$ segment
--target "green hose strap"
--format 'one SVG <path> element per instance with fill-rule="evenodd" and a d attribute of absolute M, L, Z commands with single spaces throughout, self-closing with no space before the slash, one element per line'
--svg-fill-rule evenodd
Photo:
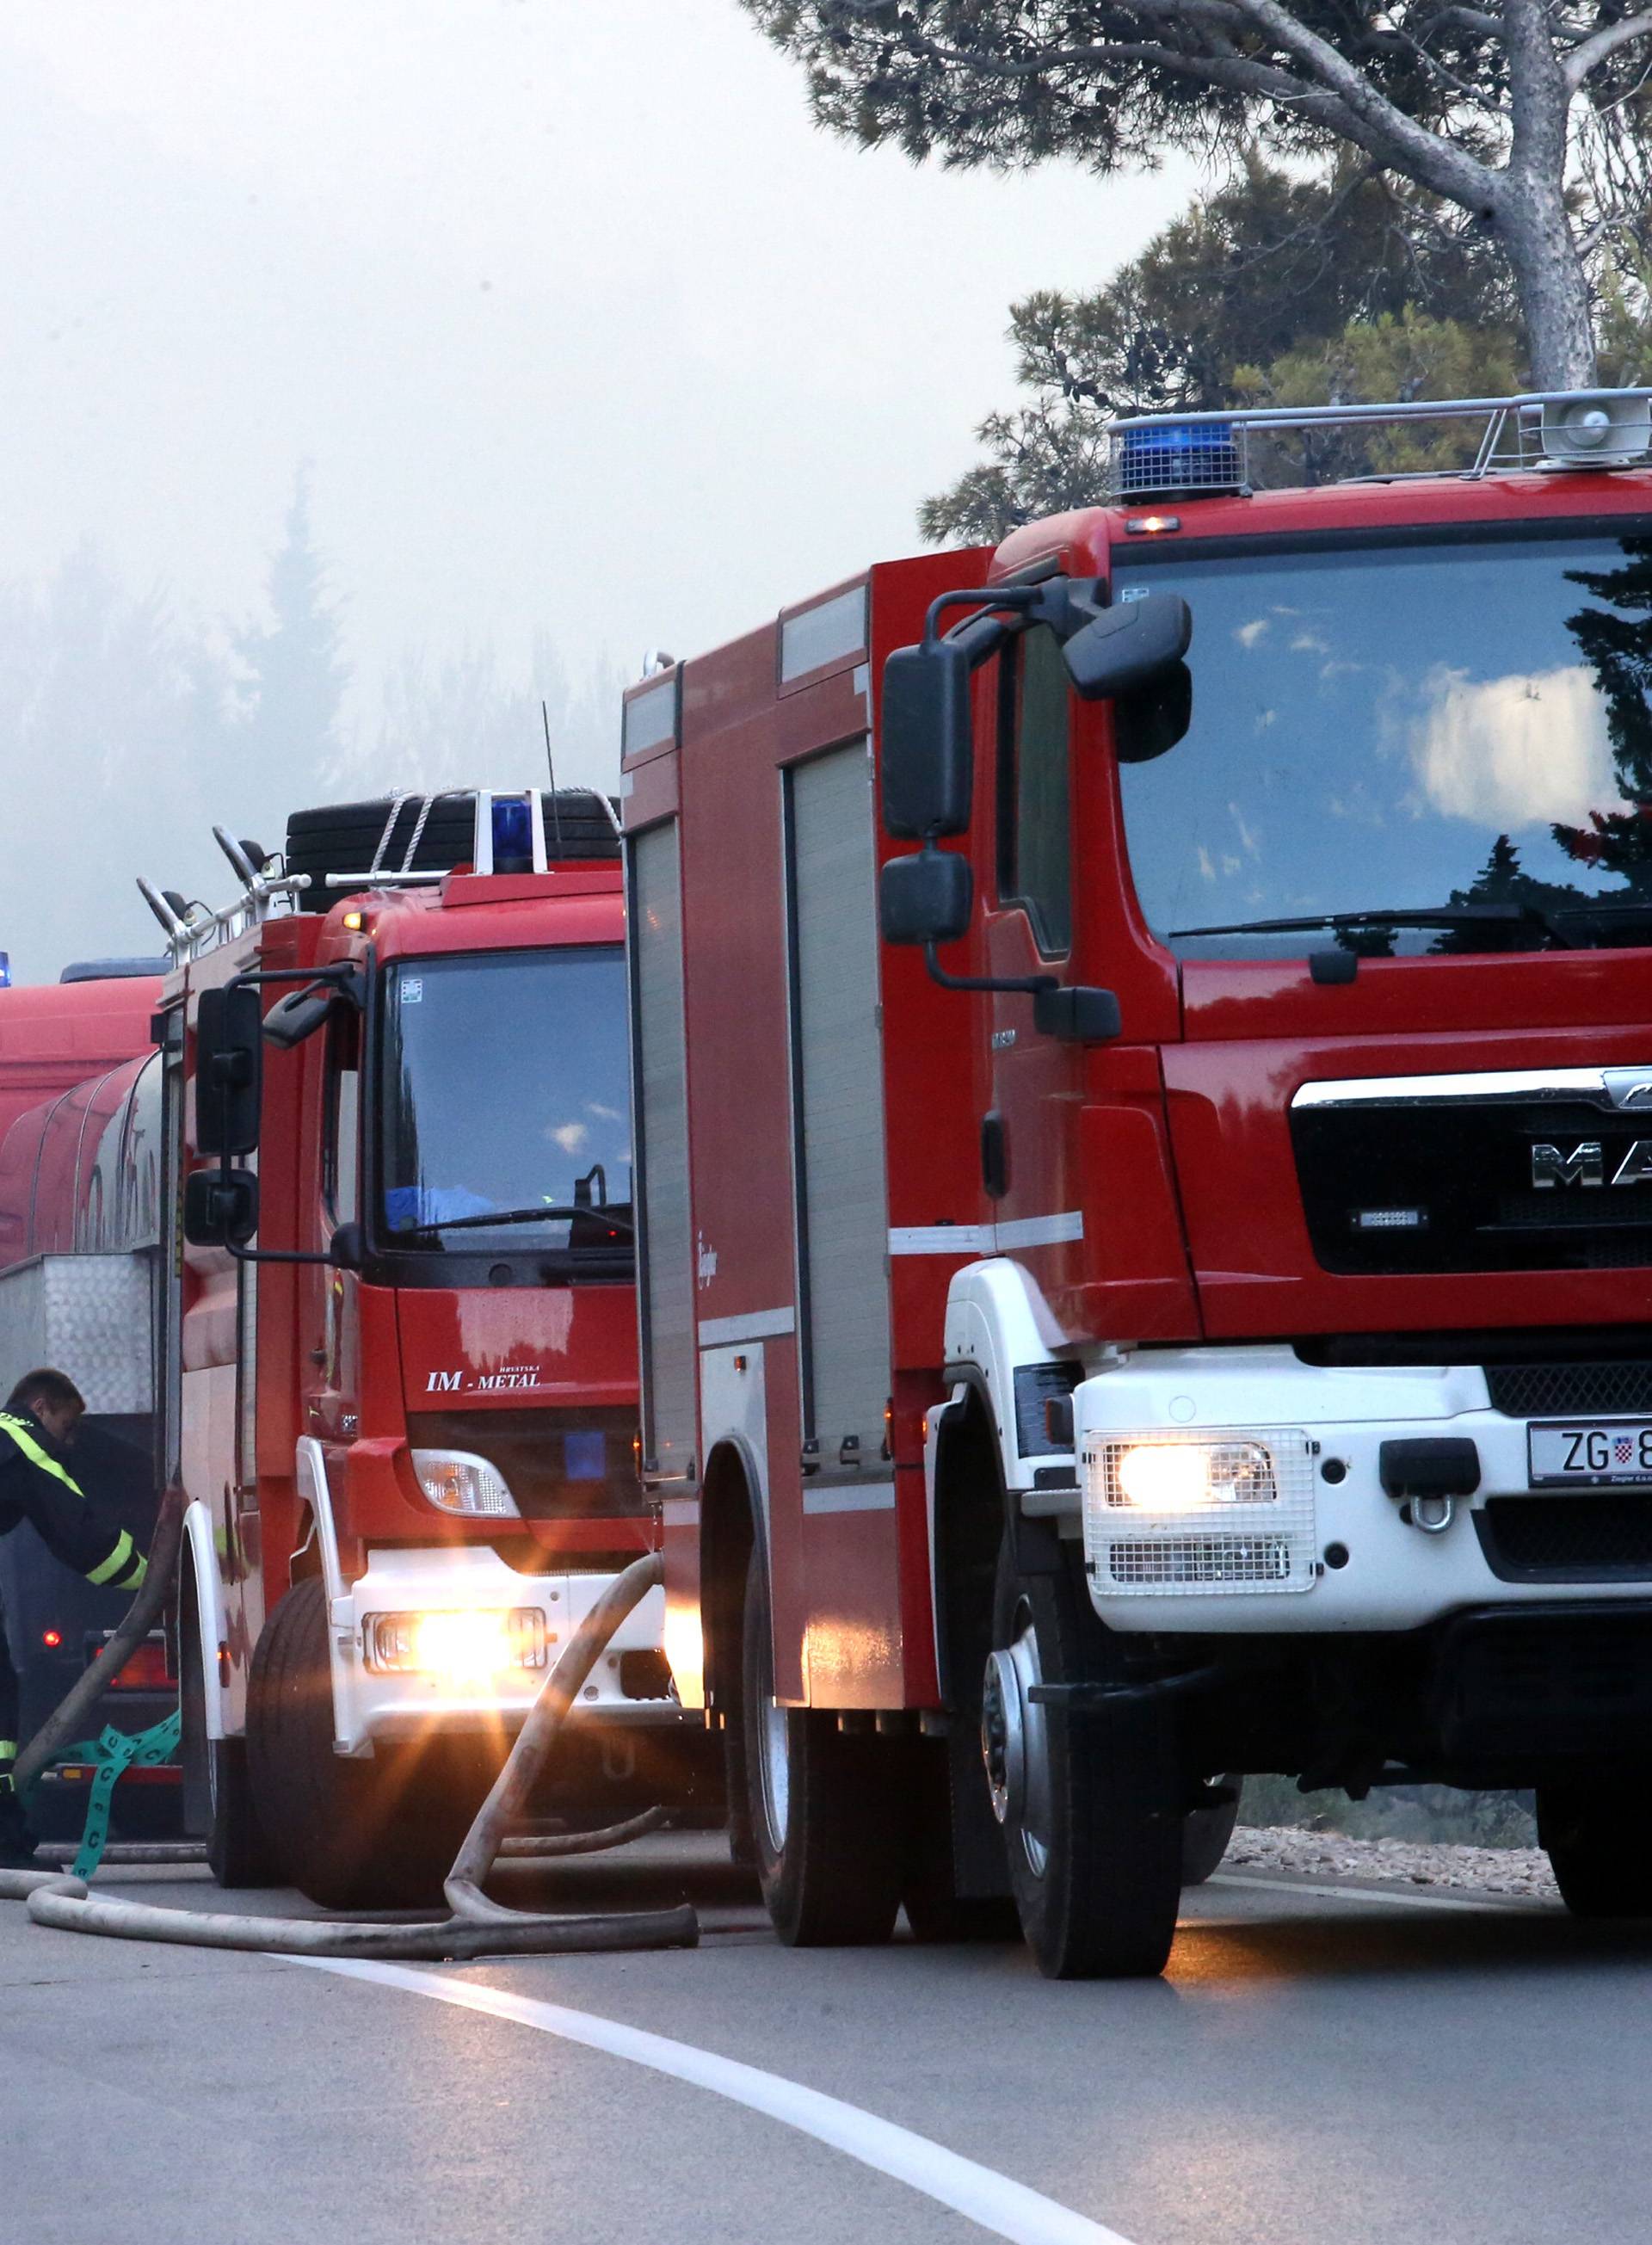
<path fill-rule="evenodd" d="M 165 1720 L 139 1733 L 127 1733 L 106 1726 L 96 1740 L 81 1740 L 64 1747 L 55 1759 L 58 1762 L 94 1765 L 95 1769 L 79 1849 L 71 1869 L 73 1877 L 88 1881 L 98 1866 L 108 1841 L 112 1797 L 115 1783 L 130 1766 L 159 1766 L 170 1760 L 178 1751 L 181 1732 L 181 1712 L 176 1708 Z"/>

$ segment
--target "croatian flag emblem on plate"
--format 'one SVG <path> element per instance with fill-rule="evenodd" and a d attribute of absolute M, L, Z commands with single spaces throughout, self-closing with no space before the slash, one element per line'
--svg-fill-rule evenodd
<path fill-rule="evenodd" d="M 1615 1452 L 1616 1462 L 1620 1463 L 1628 1463 L 1632 1455 L 1632 1442 L 1628 1437 L 1619 1436 L 1615 1442 Z"/>

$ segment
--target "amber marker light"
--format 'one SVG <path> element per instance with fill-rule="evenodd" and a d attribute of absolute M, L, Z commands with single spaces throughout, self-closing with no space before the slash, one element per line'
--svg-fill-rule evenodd
<path fill-rule="evenodd" d="M 1127 519 L 1125 526 L 1127 535 L 1154 535 L 1179 531 L 1181 527 L 1181 517 L 1167 514 L 1152 514 Z"/>

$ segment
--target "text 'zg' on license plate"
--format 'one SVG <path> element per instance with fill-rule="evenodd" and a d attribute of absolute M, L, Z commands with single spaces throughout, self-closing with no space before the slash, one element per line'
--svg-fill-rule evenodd
<path fill-rule="evenodd" d="M 1620 1482 L 1652 1484 L 1652 1420 L 1561 1422 L 1528 1427 L 1528 1468 L 1532 1486 Z"/>

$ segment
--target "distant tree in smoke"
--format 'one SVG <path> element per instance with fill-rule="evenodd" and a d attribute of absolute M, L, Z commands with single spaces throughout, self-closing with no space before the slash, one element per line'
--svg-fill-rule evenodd
<path fill-rule="evenodd" d="M 0 585 L 0 756 L 11 772 L 32 776 L 30 828 L 15 831 L 0 907 L 0 948 L 9 949 L 19 980 L 52 980 L 69 959 L 112 952 L 152 953 L 159 934 L 134 888 L 139 872 L 192 894 L 209 884 L 223 864 L 210 838 L 206 775 L 227 768 L 233 736 L 231 673 L 225 649 L 209 631 L 177 612 L 162 588 L 135 594 L 124 588 L 90 545 L 82 545 L 42 580 Z"/>
<path fill-rule="evenodd" d="M 578 679 L 571 674 L 550 639 L 542 635 L 534 641 L 525 679 L 503 678 L 495 651 L 470 646 L 457 655 L 432 659 L 424 650 L 408 650 L 385 682 L 380 735 L 373 751 L 351 765 L 351 780 L 365 792 L 390 788 L 446 788 L 483 785 L 502 790 L 545 783 L 547 777 L 542 698 L 546 704 L 558 786 L 589 786 L 612 793 L 617 785 L 620 697 L 623 682 L 618 669 L 599 663 Z"/>
<path fill-rule="evenodd" d="M 329 592 L 326 563 L 315 543 L 311 515 L 309 470 L 301 466 L 295 477 L 281 545 L 272 559 L 267 580 L 267 619 L 247 622 L 233 634 L 233 646 L 243 668 L 241 722 L 235 752 L 245 773 L 240 791 L 247 819 L 269 830 L 257 836 L 268 847 L 278 847 L 287 810 L 327 800 L 347 759 L 342 714 L 351 669 L 344 656 L 338 605 Z"/>

